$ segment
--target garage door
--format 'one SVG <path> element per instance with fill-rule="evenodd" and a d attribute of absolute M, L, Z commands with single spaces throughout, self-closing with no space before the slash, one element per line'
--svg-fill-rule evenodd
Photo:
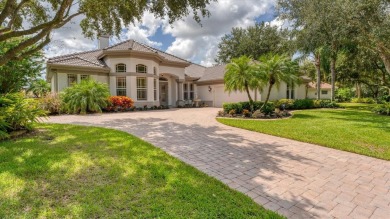
<path fill-rule="evenodd" d="M 232 102 L 237 102 L 248 101 L 248 98 L 246 93 L 244 92 L 231 92 L 229 95 L 229 93 L 224 91 L 224 86 L 215 86 L 214 89 L 214 107 L 222 107 L 223 103 Z"/>

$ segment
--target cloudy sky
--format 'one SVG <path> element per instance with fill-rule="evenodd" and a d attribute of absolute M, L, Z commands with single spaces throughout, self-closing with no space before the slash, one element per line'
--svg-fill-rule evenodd
<path fill-rule="evenodd" d="M 151 13 L 145 13 L 142 20 L 131 26 L 124 28 L 119 38 L 113 36 L 110 40 L 110 44 L 114 44 L 129 39 L 134 39 L 138 41 L 196 63 L 208 66 L 212 65 L 217 52 L 217 46 L 222 36 L 230 32 L 233 27 L 246 27 L 260 21 L 271 22 L 276 22 L 274 12 L 275 0 L 219 0 L 207 6 L 212 16 L 208 18 L 202 18 L 202 27 L 194 21 L 191 15 L 170 25 L 166 19 L 156 19 Z M 64 27 L 53 32 L 52 43 L 45 50 L 45 56 L 50 57 L 75 52 L 97 49 L 97 40 L 91 40 L 83 37 L 79 23 L 82 17 L 77 17 L 70 23 Z"/>

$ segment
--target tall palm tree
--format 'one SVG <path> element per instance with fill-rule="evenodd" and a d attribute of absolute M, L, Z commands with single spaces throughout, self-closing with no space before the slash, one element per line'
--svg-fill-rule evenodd
<path fill-rule="evenodd" d="M 253 109 L 253 100 L 250 94 L 250 89 L 254 89 L 257 88 L 257 79 L 254 73 L 253 63 L 250 57 L 244 55 L 238 58 L 232 59 L 230 63 L 226 67 L 226 72 L 224 76 L 225 87 L 225 91 L 231 92 L 236 91 L 246 92 L 250 103 L 251 109 Z"/>
<path fill-rule="evenodd" d="M 263 85 L 268 85 L 268 91 L 264 106 L 268 103 L 271 91 L 275 85 L 278 89 L 282 81 L 291 85 L 299 82 L 299 76 L 298 78 L 299 70 L 299 66 L 297 62 L 292 61 L 288 56 L 280 55 L 270 53 L 265 55 L 264 55 L 259 58 L 259 63 L 256 64 L 256 71 L 257 77 L 262 81 Z"/>

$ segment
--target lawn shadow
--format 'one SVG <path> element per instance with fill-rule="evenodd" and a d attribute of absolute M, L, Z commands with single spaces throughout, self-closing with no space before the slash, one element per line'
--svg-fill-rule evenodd
<path fill-rule="evenodd" d="M 218 126 L 201 126 L 197 124 L 187 125 L 169 121 L 164 119 L 152 118 L 139 118 L 135 119 L 127 118 L 111 120 L 97 125 L 101 126 L 126 131 L 142 138 L 172 155 L 223 182 L 229 186 L 248 195 L 258 203 L 272 210 L 291 216 L 289 211 L 294 208 L 295 214 L 303 218 L 320 216 L 308 210 L 313 208 L 318 212 L 324 210 L 312 199 L 301 196 L 305 188 L 289 191 L 284 188 L 276 187 L 282 180 L 286 185 L 309 180 L 299 173 L 288 172 L 284 170 L 281 164 L 285 160 L 293 160 L 298 165 L 315 165 L 317 161 L 308 159 L 295 153 L 283 149 L 284 145 L 278 142 L 267 143 L 245 139 L 241 135 L 228 132 Z M 96 123 L 77 122 L 75 124 L 96 126 Z M 283 208 L 275 207 L 273 203 Z"/>

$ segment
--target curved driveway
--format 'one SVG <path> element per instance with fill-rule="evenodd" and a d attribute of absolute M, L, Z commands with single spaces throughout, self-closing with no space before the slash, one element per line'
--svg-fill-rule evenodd
<path fill-rule="evenodd" d="M 274 210 L 290 218 L 390 218 L 390 162 L 346 152 L 272 136 L 226 126 L 217 122 L 214 117 L 219 109 L 213 108 L 202 108 L 200 109 L 174 109 L 159 111 L 137 112 L 79 116 L 69 115 L 51 117 L 48 122 L 100 126 L 122 130 L 144 139 L 172 155 L 206 173 L 220 180 L 229 186 L 248 195 L 258 203 L 269 209 Z"/>

